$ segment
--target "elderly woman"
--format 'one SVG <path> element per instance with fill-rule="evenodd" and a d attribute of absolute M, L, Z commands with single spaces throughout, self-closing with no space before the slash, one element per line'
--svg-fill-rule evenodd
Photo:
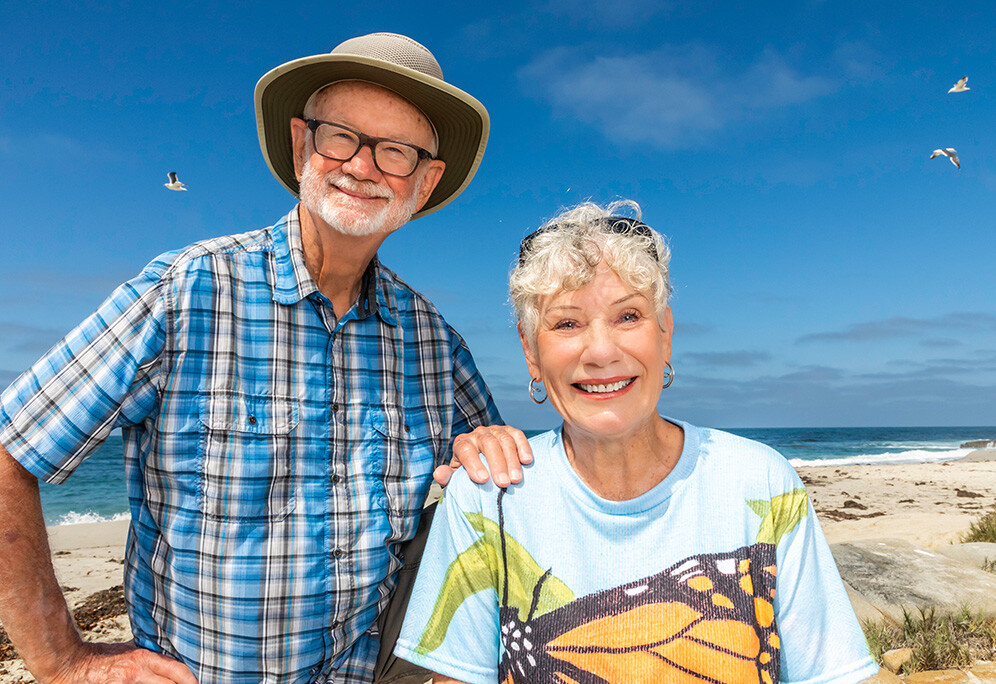
<path fill-rule="evenodd" d="M 661 236 L 638 220 L 614 215 L 620 204 L 604 209 L 587 203 L 554 219 L 524 239 L 509 282 L 534 402 L 549 401 L 563 418 L 563 427 L 530 440 L 535 459 L 521 483 L 502 490 L 474 483 L 461 471 L 453 478 L 438 509 L 396 654 L 439 673 L 434 682 L 514 683 L 743 682 L 860 682 L 877 672 L 802 483 L 783 457 L 760 443 L 659 415 L 657 405 L 672 381 L 669 250 Z"/>

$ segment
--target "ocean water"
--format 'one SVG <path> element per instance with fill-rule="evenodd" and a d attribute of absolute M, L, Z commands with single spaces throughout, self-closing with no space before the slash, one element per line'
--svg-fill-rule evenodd
<path fill-rule="evenodd" d="M 996 438 L 996 427 L 865 427 L 861 428 L 725 428 L 730 432 L 768 444 L 782 453 L 795 466 L 832 466 L 862 464 L 890 464 L 946 461 L 960 458 L 973 450 L 959 446 L 964 442 Z M 40 485 L 46 525 L 59 525 L 129 518 L 123 470 L 123 449 L 120 434 L 114 433 L 100 449 L 81 465 L 69 480 L 61 485 Z M 540 431 L 526 431 L 531 435 Z"/>

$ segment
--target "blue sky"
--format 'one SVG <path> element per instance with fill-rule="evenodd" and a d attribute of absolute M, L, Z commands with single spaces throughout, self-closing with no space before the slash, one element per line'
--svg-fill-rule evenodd
<path fill-rule="evenodd" d="M 482 166 L 468 190 L 445 209 L 405 227 L 385 242 L 380 259 L 429 296 L 467 340 L 508 421 L 530 429 L 554 425 L 556 415 L 527 401 L 526 372 L 506 297 L 506 276 L 522 236 L 569 205 L 631 197 L 644 207 L 644 220 L 668 236 L 673 252 L 676 383 L 661 396 L 663 414 L 717 426 L 996 425 L 996 211 L 996 7 L 986 2 L 591 2 L 556 0 L 490 5 L 455 2 L 308 3 L 50 2 L 7 2 L 0 11 L 0 207 L 0 386 L 4 386 L 155 255 L 200 239 L 270 225 L 293 206 L 293 198 L 271 177 L 258 148 L 252 96 L 258 78 L 280 62 L 326 51 L 348 37 L 375 31 L 405 32 L 434 51 L 449 81 L 477 96 L 492 113 L 491 139 Z M 928 156 L 937 147 L 957 148 L 963 168 Z M 161 186 L 173 169 L 191 189 L 174 194 Z M 971 91 L 947 95 L 948 88 L 967 74 Z"/>

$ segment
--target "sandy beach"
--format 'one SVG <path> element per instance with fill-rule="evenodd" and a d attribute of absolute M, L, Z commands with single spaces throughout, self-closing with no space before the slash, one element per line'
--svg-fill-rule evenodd
<path fill-rule="evenodd" d="M 925 548 L 935 548 L 958 542 L 962 534 L 996 499 L 996 449 L 978 450 L 959 460 L 940 463 L 833 467 L 803 467 L 797 469 L 808 489 L 828 540 L 832 543 L 885 538 L 900 539 Z M 127 522 L 118 522 L 72 525 L 49 528 L 55 569 L 72 608 L 88 627 L 84 634 L 90 640 L 124 641 L 131 638 L 119 593 Z M 0 639 L 0 684 L 34 681 Z"/>
<path fill-rule="evenodd" d="M 959 542 L 961 536 L 976 519 L 996 501 L 996 449 L 976 450 L 960 460 L 937 463 L 831 467 L 803 467 L 797 469 L 806 486 L 830 544 L 865 539 L 899 539 L 924 548 L 935 548 Z"/>

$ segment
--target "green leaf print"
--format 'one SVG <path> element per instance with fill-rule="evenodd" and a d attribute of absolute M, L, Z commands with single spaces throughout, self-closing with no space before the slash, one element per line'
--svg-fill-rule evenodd
<path fill-rule="evenodd" d="M 805 488 L 797 488 L 768 500 L 750 500 L 745 503 L 762 519 L 756 542 L 777 545 L 783 536 L 795 528 L 808 513 L 808 498 Z"/>
<path fill-rule="evenodd" d="M 498 595 L 504 581 L 508 582 L 508 605 L 517 608 L 523 622 L 527 618 L 534 589 L 545 572 L 522 546 L 508 534 L 502 534 L 498 524 L 479 513 L 464 513 L 472 527 L 483 535 L 450 563 L 446 572 L 429 621 L 416 648 L 417 652 L 424 655 L 438 648 L 444 641 L 449 624 L 460 605 L 475 593 L 491 588 Z M 553 576 L 548 576 L 541 586 L 539 599 L 534 617 L 551 611 L 574 600 L 573 592 L 560 580 Z M 505 553 L 508 565 L 508 577 L 503 577 L 502 536 L 505 543 Z"/>

